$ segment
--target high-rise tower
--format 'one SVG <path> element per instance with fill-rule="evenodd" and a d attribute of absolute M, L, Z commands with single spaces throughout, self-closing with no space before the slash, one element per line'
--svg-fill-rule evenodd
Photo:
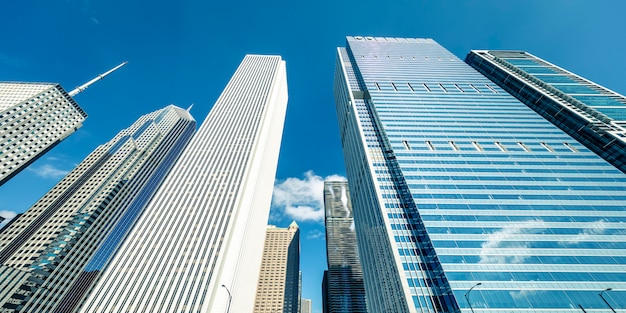
<path fill-rule="evenodd" d="M 299 267 L 300 253 L 299 228 L 295 221 L 286 228 L 278 228 L 274 226 L 268 226 L 266 234 L 262 261 L 256 293 L 254 313 L 272 313 L 276 312 L 285 313 L 299 313 L 300 282 Z"/>
<path fill-rule="evenodd" d="M 301 309 L 300 313 L 313 313 L 312 308 L 312 300 L 310 299 L 301 298 Z"/>
<path fill-rule="evenodd" d="M 350 195 L 347 181 L 325 181 L 324 186 L 325 221 L 328 270 L 323 281 L 323 301 L 324 313 L 367 313 L 365 298 L 363 275 L 359 258 Z"/>
<path fill-rule="evenodd" d="M 195 131 L 195 121 L 187 111 L 173 105 L 143 116 L 130 127 L 120 132 L 109 142 L 100 146 L 45 195 L 0 234 L 0 312 L 54 312 L 60 304 L 68 305 L 68 292 L 72 298 L 85 292 L 89 287 L 90 281 L 85 281 L 83 272 L 89 272 L 87 276 L 94 279 L 143 209 Z M 81 281 L 80 288 L 72 289 L 76 281 Z M 72 312 L 64 309 L 60 312 Z"/>
<path fill-rule="evenodd" d="M 263 246 L 287 102 L 287 88 L 285 63 L 280 56 L 247 55 L 239 67 L 194 137 L 108 267 L 91 295 L 82 307 L 81 312 L 252 312 L 263 251 Z"/>
<path fill-rule="evenodd" d="M 612 288 L 603 295 L 615 307 L 626 307 L 626 232 L 625 226 L 626 175 L 530 109 L 431 39 L 348 37 L 346 47 L 338 49 L 335 80 L 335 97 L 366 290 L 368 309 L 374 312 L 543 312 L 580 312 L 579 304 L 589 312 L 606 312 L 608 306 L 599 296 L 600 291 Z"/>
<path fill-rule="evenodd" d="M 59 143 L 75 131 L 80 128 L 87 115 L 72 97 L 85 89 L 95 82 L 124 65 L 125 62 L 116 67 L 68 93 L 59 84 L 47 83 L 0 82 L 0 186 Z"/>
<path fill-rule="evenodd" d="M 537 57 L 527 52 L 519 51 L 471 51 L 466 58 L 466 62 L 525 104 L 626 174 L 626 97 Z"/>

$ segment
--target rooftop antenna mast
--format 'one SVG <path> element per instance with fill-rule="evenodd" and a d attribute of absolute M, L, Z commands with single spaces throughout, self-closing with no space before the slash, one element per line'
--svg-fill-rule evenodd
<path fill-rule="evenodd" d="M 82 85 L 77 87 L 69 93 L 69 96 L 73 96 L 72 97 L 88 88 L 90 86 L 97 81 L 102 79 L 106 76 L 128 63 L 126 61 L 122 63 L 113 68 L 106 72 L 97 76 L 97 77 Z"/>

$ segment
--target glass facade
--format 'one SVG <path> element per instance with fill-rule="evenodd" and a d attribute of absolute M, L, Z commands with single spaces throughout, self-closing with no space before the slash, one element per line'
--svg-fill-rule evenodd
<path fill-rule="evenodd" d="M 325 222 L 328 269 L 322 284 L 324 313 L 367 313 L 362 270 L 358 252 L 348 183 L 344 181 L 325 181 L 324 187 Z"/>
<path fill-rule="evenodd" d="M 588 312 L 606 312 L 608 305 L 598 296 L 601 291 L 612 287 L 603 295 L 614 308 L 626 308 L 626 209 L 626 175 L 549 122 L 431 39 L 348 37 L 346 47 L 338 49 L 335 79 L 335 99 L 355 218 L 358 242 L 364 274 L 368 308 L 375 312 L 532 312 L 570 313 L 580 312 L 582 307 Z"/>
<path fill-rule="evenodd" d="M 626 97 L 585 79 L 526 52 L 518 51 L 471 51 L 466 58 L 466 62 L 548 120 L 625 173 L 626 173 Z"/>

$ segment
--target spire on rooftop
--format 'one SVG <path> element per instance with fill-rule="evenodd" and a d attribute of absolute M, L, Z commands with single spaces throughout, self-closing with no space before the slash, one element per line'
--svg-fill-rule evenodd
<path fill-rule="evenodd" d="M 88 88 L 90 86 L 97 81 L 102 79 L 109 74 L 118 69 L 128 63 L 126 61 L 104 73 L 97 76 L 97 77 L 82 85 L 77 87 L 73 90 L 68 93 L 72 97 Z"/>

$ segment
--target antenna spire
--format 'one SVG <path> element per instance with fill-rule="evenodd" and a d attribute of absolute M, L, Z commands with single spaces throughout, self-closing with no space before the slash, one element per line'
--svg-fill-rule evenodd
<path fill-rule="evenodd" d="M 75 89 L 68 93 L 72 97 L 88 88 L 90 86 L 97 81 L 102 79 L 109 74 L 113 72 L 123 66 L 128 62 L 126 61 L 122 63 L 113 68 L 106 72 L 97 76 L 97 77 L 82 85 L 75 88 Z"/>

